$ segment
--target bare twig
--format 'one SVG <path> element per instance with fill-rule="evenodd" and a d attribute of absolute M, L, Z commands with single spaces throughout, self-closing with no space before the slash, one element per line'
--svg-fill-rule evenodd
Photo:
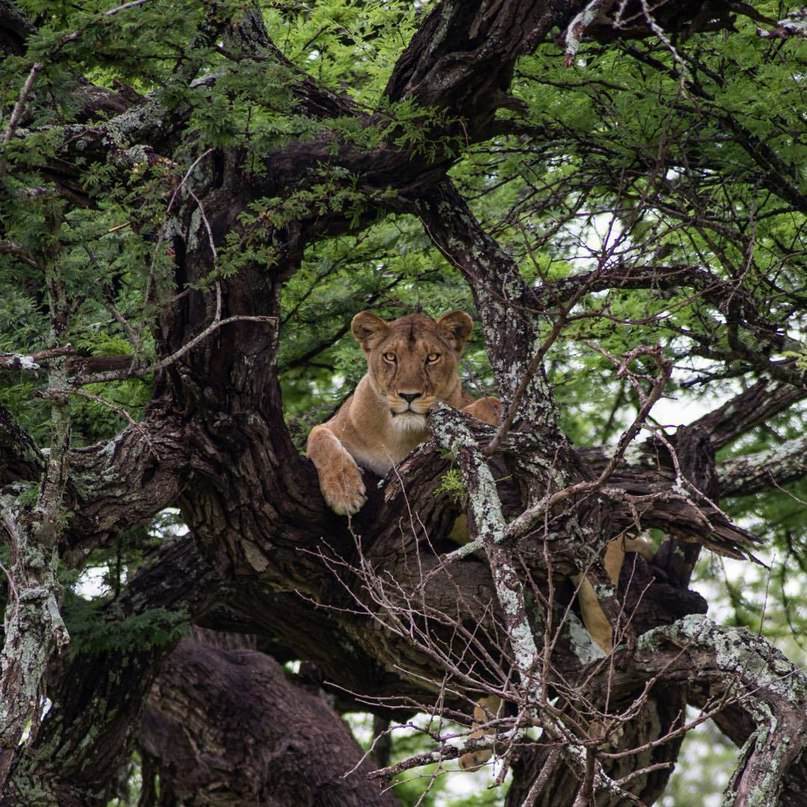
<path fill-rule="evenodd" d="M 35 62 L 32 67 L 21 89 L 2 139 L 2 143 L 4 146 L 8 144 L 14 135 L 17 126 L 24 112 L 28 97 L 32 89 L 37 76 L 44 66 L 42 62 Z"/>
<path fill-rule="evenodd" d="M 166 357 L 148 366 L 134 367 L 128 370 L 101 372 L 89 375 L 80 375 L 70 380 L 74 386 L 80 385 L 106 382 L 135 377 L 141 378 L 167 368 L 175 363 L 221 327 L 238 322 L 247 322 L 266 323 L 276 326 L 278 322 L 277 316 L 251 315 L 236 315 L 220 319 L 221 302 L 218 298 L 216 315 L 204 330 L 191 339 L 173 353 Z"/>

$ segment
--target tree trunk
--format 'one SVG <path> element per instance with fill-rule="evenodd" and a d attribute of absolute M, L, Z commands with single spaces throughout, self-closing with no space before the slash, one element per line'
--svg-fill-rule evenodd
<path fill-rule="evenodd" d="M 143 749 L 159 761 L 160 786 L 167 787 L 184 805 L 237 805 L 253 803 L 281 807 L 291 804 L 314 807 L 391 807 L 397 803 L 390 793 L 382 793 L 380 786 L 366 778 L 373 764 L 364 758 L 348 728 L 320 695 L 292 681 L 277 662 L 260 652 L 242 649 L 227 649 L 210 645 L 205 641 L 183 639 L 163 664 L 148 699 L 138 738 Z"/>
<path fill-rule="evenodd" d="M 390 75 L 384 102 L 410 101 L 435 148 L 426 155 L 408 150 L 382 120 L 290 66 L 270 41 L 255 10 L 248 10 L 225 34 L 238 56 L 284 67 L 294 105 L 322 124 L 315 136 L 285 139 L 262 157 L 262 170 L 253 172 L 238 149 L 210 148 L 170 189 L 165 221 L 154 243 L 172 259 L 173 287 L 160 303 L 156 366 L 132 368 L 133 374 L 157 376 L 147 417 L 108 443 L 71 452 L 62 558 L 77 558 L 170 505 L 179 507 L 190 534 L 170 543 L 103 612 L 111 630 L 103 647 L 77 647 L 74 656 L 49 670 L 51 706 L 31 747 L 18 749 L 1 805 L 102 805 L 136 735 L 144 751 L 144 805 L 156 799 L 155 775 L 163 785 L 160 804 L 393 804 L 368 777 L 369 765 L 325 699 L 287 680 L 277 662 L 256 651 L 225 649 L 178 637 L 180 624 L 252 634 L 280 659 L 303 659 L 318 666 L 324 689 L 394 718 L 421 708 L 468 724 L 479 695 L 496 694 L 511 706 L 498 729 L 515 750 L 511 805 L 622 804 L 628 791 L 650 804 L 663 791 L 681 743 L 679 728 L 688 699 L 713 707 L 722 730 L 745 745 L 727 804 L 793 803 L 804 776 L 805 677 L 757 638 L 704 621 L 705 601 L 687 586 L 701 545 L 744 558 L 755 541 L 716 506 L 722 483 L 713 452 L 754 421 L 753 407 L 774 411 L 800 398 L 792 393 L 742 398 L 743 417 L 722 410 L 703 428 L 680 429 L 675 437 L 649 441 L 612 463 L 603 450 L 576 451 L 563 431 L 542 363 L 553 307 L 620 278 L 604 271 L 585 278 L 567 299 L 568 283 L 536 291 L 525 283 L 514 260 L 484 230 L 445 173 L 469 145 L 491 136 L 507 95 L 517 60 L 559 27 L 600 39 L 685 31 L 722 20 L 705 2 L 656 3 L 652 26 L 639 3 L 442 0 L 427 16 Z M 459 460 L 470 502 L 465 508 L 437 489 L 451 464 L 430 441 L 415 451 L 380 484 L 368 473 L 370 501 L 350 523 L 326 509 L 312 465 L 296 451 L 284 419 L 277 365 L 283 284 L 298 270 L 306 246 L 325 236 L 354 230 L 391 211 L 417 214 L 437 248 L 459 269 L 473 292 L 499 393 L 511 418 L 506 434 L 439 410 L 431 419 L 438 442 Z M 168 161 L 187 132 L 189 108 L 163 109 L 154 95 L 112 118 L 53 132 L 54 159 L 40 170 L 44 179 L 87 203 L 80 185 L 88 166 L 101 166 L 124 188 L 134 173 Z M 44 466 L 40 454 L 0 409 L 0 485 L 36 478 Z M 651 526 L 671 536 L 652 562 L 629 555 L 618 587 L 611 585 L 600 560 L 608 541 Z M 571 576 L 587 579 L 617 631 L 616 653 L 606 660 L 579 623 Z M 307 206 L 298 198 L 323 172 L 334 188 L 364 194 L 358 214 L 324 197 Z M 0 0 L 0 47 L 16 53 L 27 33 L 6 1 Z M 469 512 L 474 544 L 459 558 L 447 535 L 463 508 Z M 241 216 L 267 199 L 299 202 L 293 218 Z M 234 241 L 248 246 L 236 272 L 221 271 L 219 255 Z M 373 136 L 369 147 L 327 123 L 339 115 Z M 760 481 L 755 469 L 735 464 L 726 479 L 753 489 Z M 77 369 L 76 385 L 118 378 L 120 370 Z M 518 749 L 525 725 L 543 729 L 544 747 Z M 162 639 L 147 646 L 125 632 L 145 625 Z M 632 28 L 611 25 L 615 9 L 633 16 Z M 586 27 L 576 14 L 594 8 L 602 12 Z M 457 746 L 440 741 L 438 755 L 458 755 Z M 791 452 L 787 479 L 803 471 Z"/>

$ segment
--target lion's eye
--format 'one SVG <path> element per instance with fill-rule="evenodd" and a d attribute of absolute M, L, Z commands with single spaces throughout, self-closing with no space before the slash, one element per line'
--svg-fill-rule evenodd
<path fill-rule="evenodd" d="M 437 362 L 440 358 L 441 354 L 437 353 L 430 353 L 427 357 L 427 363 L 433 363 Z"/>
<path fill-rule="evenodd" d="M 396 354 L 391 352 L 388 352 L 383 354 L 383 358 L 386 362 L 390 363 L 394 363 L 396 360 Z"/>

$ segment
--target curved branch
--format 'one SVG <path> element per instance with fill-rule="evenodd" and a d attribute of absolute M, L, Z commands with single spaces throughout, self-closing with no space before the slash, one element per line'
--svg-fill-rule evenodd
<path fill-rule="evenodd" d="M 182 423 L 158 407 L 153 407 L 145 420 L 129 427 L 112 439 L 89 447 L 69 450 L 69 473 L 65 493 L 66 507 L 71 516 L 63 533 L 63 545 L 68 551 L 81 552 L 103 545 L 113 536 L 130 527 L 146 524 L 162 509 L 176 503 L 188 463 L 188 446 Z M 34 441 L 19 427 L 6 409 L 0 406 L 0 487 L 17 482 L 38 482 L 44 470 L 45 461 Z"/>
<path fill-rule="evenodd" d="M 749 388 L 692 423 L 689 428 L 698 428 L 709 434 L 713 449 L 718 450 L 791 406 L 807 397 L 807 389 L 804 385 L 796 386 L 781 382 L 761 378 Z"/>
<path fill-rule="evenodd" d="M 385 93 L 389 99 L 416 98 L 421 105 L 443 108 L 466 119 L 466 128 L 473 137 L 490 122 L 497 108 L 513 103 L 505 94 L 511 82 L 515 61 L 520 55 L 530 52 L 547 34 L 560 17 L 555 4 L 533 0 L 492 3 L 462 0 L 443 0 L 426 19 L 399 60 L 388 82 Z"/>
<path fill-rule="evenodd" d="M 62 535 L 63 551 L 70 557 L 83 558 L 87 550 L 104 545 L 114 536 L 129 528 L 148 524 L 159 511 L 176 503 L 181 490 L 189 456 L 187 440 L 180 421 L 158 407 L 153 407 L 143 422 L 133 424 L 110 440 L 87 447 L 69 451 L 70 474 L 65 495 L 65 505 L 69 518 Z"/>
<path fill-rule="evenodd" d="M 794 795 L 794 782 L 803 782 L 807 765 L 807 734 L 804 729 L 807 706 L 807 674 L 789 661 L 765 639 L 744 629 L 722 628 L 704 616 L 691 615 L 670 626 L 654 629 L 640 638 L 636 654 L 629 664 L 644 674 L 658 674 L 663 681 L 687 682 L 708 693 L 713 702 L 725 697 L 731 708 L 747 726 L 752 726 L 736 769 L 724 798 L 724 803 L 740 807 L 761 804 L 797 803 L 781 797 L 789 792 Z M 621 685 L 619 677 L 627 672 L 623 669 L 617 674 L 616 687 Z"/>

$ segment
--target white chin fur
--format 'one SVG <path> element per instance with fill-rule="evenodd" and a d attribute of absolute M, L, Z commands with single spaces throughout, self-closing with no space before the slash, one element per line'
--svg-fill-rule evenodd
<path fill-rule="evenodd" d="M 426 427 L 426 420 L 425 416 L 411 411 L 409 411 L 396 415 L 392 419 L 393 425 L 397 430 L 406 432 L 417 431 L 423 431 Z"/>

